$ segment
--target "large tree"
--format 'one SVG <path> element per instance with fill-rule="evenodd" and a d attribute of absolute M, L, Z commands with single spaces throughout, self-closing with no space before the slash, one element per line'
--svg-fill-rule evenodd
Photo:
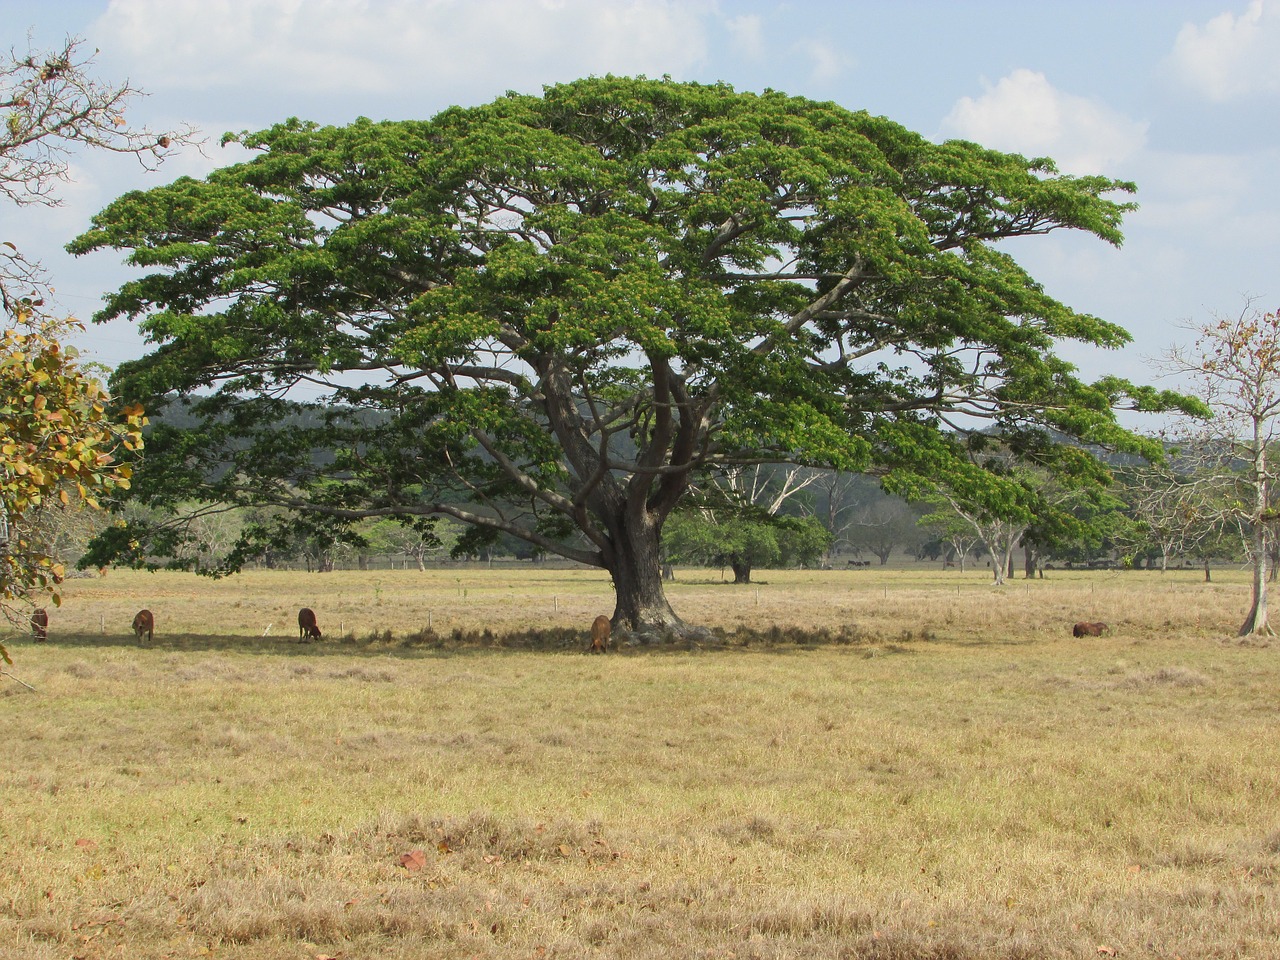
<path fill-rule="evenodd" d="M 826 528 L 814 517 L 770 513 L 754 505 L 718 497 L 695 497 L 696 504 L 675 512 L 666 525 L 663 542 L 668 559 L 678 563 L 691 563 L 732 568 L 735 584 L 750 584 L 753 570 L 758 567 L 772 567 L 816 563 L 828 549 L 832 538 Z"/>
<path fill-rule="evenodd" d="M 606 77 L 549 87 L 539 96 L 509 94 L 486 106 L 448 109 L 431 120 L 322 127 L 296 120 L 231 138 L 260 154 L 248 162 L 114 201 L 70 249 L 119 248 L 148 273 L 112 294 L 98 318 L 135 317 L 156 349 L 118 371 L 113 386 L 130 400 L 185 399 L 201 420 L 194 430 L 155 430 L 136 494 L 156 503 L 174 497 L 267 502 L 350 521 L 371 516 L 445 515 L 609 571 L 617 592 L 616 625 L 680 628 L 659 576 L 660 530 L 696 475 L 744 463 L 793 462 L 855 470 L 904 462 L 944 474 L 959 458 L 949 428 L 996 422 L 1009 434 L 1051 428 L 1092 441 L 1143 448 L 1112 419 L 1115 405 L 1159 406 L 1163 398 L 1113 378 L 1088 385 L 1052 349 L 1063 338 L 1114 348 L 1129 340 L 1122 328 L 1056 302 L 999 245 L 1000 241 L 1072 228 L 1117 245 L 1131 183 L 1059 174 L 1051 161 L 998 153 L 967 142 L 932 143 L 886 119 L 778 93 L 740 93 L 727 86 Z M 307 407 L 325 411 L 320 425 L 295 416 Z"/>

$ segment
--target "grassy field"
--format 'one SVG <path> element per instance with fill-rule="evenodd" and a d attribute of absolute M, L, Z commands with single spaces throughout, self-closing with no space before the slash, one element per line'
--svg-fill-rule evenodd
<path fill-rule="evenodd" d="M 214 957 L 229 958 L 783 958 L 1280 957 L 1280 648 L 1238 643 L 1231 636 L 1248 603 L 1242 574 L 1062 573 L 992 589 L 985 575 L 923 566 L 898 571 L 760 572 L 757 586 L 722 584 L 719 571 L 682 571 L 668 594 L 682 617 L 720 630 L 723 642 L 667 649 L 624 645 L 606 657 L 583 656 L 590 620 L 613 606 L 607 578 L 597 573 L 534 568 L 319 574 L 258 572 L 215 583 L 177 574 L 122 574 L 72 581 L 43 646 L 11 638 L 15 663 L 0 683 L 5 738 L 0 783 L 0 958 Z M 156 640 L 137 642 L 128 623 L 142 605 L 156 612 Z M 325 640 L 299 643 L 296 610 L 315 608 Z M 1109 636 L 1072 640 L 1071 622 L 1106 620 Z"/>

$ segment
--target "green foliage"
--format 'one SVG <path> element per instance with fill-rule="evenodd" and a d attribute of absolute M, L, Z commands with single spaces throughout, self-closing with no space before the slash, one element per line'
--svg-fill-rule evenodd
<path fill-rule="evenodd" d="M 781 567 L 814 563 L 830 547 L 831 535 L 815 517 L 773 516 L 748 508 L 733 509 L 726 507 L 719 510 L 691 509 L 677 511 L 665 525 L 663 545 L 667 558 L 674 562 L 733 567 L 736 579 L 748 580 L 752 569 L 762 567 Z"/>
<path fill-rule="evenodd" d="M 957 141 L 937 145 L 885 119 L 771 91 L 757 95 L 715 85 L 605 77 L 548 87 L 540 97 L 510 94 L 482 107 L 449 109 L 430 120 L 323 127 L 297 120 L 233 138 L 259 154 L 252 161 L 116 200 L 70 248 L 77 253 L 116 247 L 147 272 L 115 292 L 97 319 L 136 318 L 157 349 L 118 371 L 114 385 L 130 400 L 196 397 L 197 429 L 155 435 L 137 495 L 160 504 L 176 496 L 282 504 L 352 522 L 368 517 L 444 515 L 611 571 L 622 600 L 649 571 L 662 526 L 696 475 L 742 463 L 791 462 L 853 470 L 897 468 L 979 484 L 943 423 L 954 413 L 994 422 L 1008 435 L 1045 428 L 1142 452 L 1151 446 L 1116 426 L 1111 409 L 1136 394 L 1145 408 L 1158 400 L 1115 379 L 1089 386 L 1052 349 L 1063 338 L 1110 348 L 1128 341 L 1123 329 L 1054 301 L 996 242 L 1072 228 L 1117 245 L 1132 183 L 1058 174 L 1051 165 Z M 322 411 L 321 421 L 300 427 L 296 412 Z M 662 596 L 654 580 L 642 605 Z"/>

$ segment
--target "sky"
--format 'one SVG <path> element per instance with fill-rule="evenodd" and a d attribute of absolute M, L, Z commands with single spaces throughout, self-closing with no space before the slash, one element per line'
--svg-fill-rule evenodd
<path fill-rule="evenodd" d="M 509 90 L 536 94 L 546 84 L 607 73 L 729 83 L 739 90 L 773 89 L 883 115 L 931 139 L 964 138 L 1001 150 L 1054 158 L 1062 171 L 1136 181 L 1139 209 L 1125 219 L 1125 243 L 1118 249 L 1090 236 L 1056 233 L 1007 247 L 1059 301 L 1127 328 L 1135 342 L 1116 352 L 1069 344 L 1059 351 L 1089 379 L 1110 373 L 1167 386 L 1154 363 L 1171 345 L 1195 339 L 1186 326 L 1255 307 L 1274 311 L 1280 299 L 1280 0 L 568 0 L 0 0 L 0 28 L 8 50 L 50 49 L 72 35 L 99 50 L 93 72 L 104 81 L 128 81 L 148 93 L 129 112 L 132 123 L 164 129 L 192 123 L 209 141 L 147 174 L 134 159 L 87 153 L 76 158 L 58 210 L 0 208 L 0 241 L 14 242 L 49 268 L 61 310 L 87 320 L 107 293 L 135 274 L 112 250 L 74 259 L 61 251 L 113 197 L 245 158 L 236 148 L 217 145 L 223 132 L 261 129 L 292 116 L 327 124 L 373 119 L 429 118 L 448 106 L 485 104 Z M 90 327 L 78 342 L 86 357 L 113 366 L 145 349 L 129 323 Z"/>

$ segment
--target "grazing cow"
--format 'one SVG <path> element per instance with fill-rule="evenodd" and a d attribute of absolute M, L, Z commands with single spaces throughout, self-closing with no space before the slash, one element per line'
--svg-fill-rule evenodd
<path fill-rule="evenodd" d="M 322 634 L 318 626 L 316 616 L 312 609 L 303 607 L 299 612 L 298 619 L 300 639 L 322 639 Z"/>
<path fill-rule="evenodd" d="M 132 623 L 132 628 L 137 639 L 140 641 L 145 633 L 147 641 L 153 640 L 154 626 L 154 618 L 152 612 L 147 609 L 142 609 L 134 617 Z"/>
<path fill-rule="evenodd" d="M 606 653 L 611 632 L 611 623 L 608 617 L 601 615 L 594 619 L 591 629 L 591 643 L 588 652 L 593 653 Z"/>
<path fill-rule="evenodd" d="M 1072 632 L 1073 637 L 1100 637 L 1109 629 L 1106 623 L 1102 622 L 1078 622 L 1073 625 Z"/>
<path fill-rule="evenodd" d="M 30 623 L 33 633 L 34 641 L 41 642 L 47 640 L 48 616 L 46 608 L 36 608 L 32 613 L 30 619 Z"/>

